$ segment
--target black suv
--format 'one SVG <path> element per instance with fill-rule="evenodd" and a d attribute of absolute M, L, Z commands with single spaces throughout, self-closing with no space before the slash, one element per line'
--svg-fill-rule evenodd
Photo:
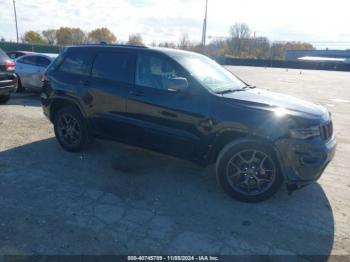
<path fill-rule="evenodd" d="M 323 107 L 287 96 L 259 89 L 248 85 L 212 60 L 196 53 L 167 49 L 111 45 L 89 45 L 66 48 L 56 61 L 47 69 L 41 97 L 44 113 L 53 124 L 57 140 L 64 149 L 73 152 L 81 150 L 90 142 L 92 137 L 115 140 L 186 159 L 204 166 L 216 163 L 217 180 L 226 192 L 235 198 L 243 201 L 254 202 L 263 200 L 274 194 L 284 181 L 290 190 L 299 188 L 317 180 L 334 156 L 336 145 L 330 113 Z"/>
<path fill-rule="evenodd" d="M 10 99 L 10 92 L 15 91 L 17 82 L 17 78 L 14 72 L 15 72 L 15 62 L 10 59 L 5 52 L 3 52 L 0 48 L 0 104 L 5 103 Z"/>

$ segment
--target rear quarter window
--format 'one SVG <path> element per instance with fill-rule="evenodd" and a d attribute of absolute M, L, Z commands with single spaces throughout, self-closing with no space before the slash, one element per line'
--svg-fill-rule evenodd
<path fill-rule="evenodd" d="M 108 52 L 102 52 L 98 53 L 94 61 L 92 71 L 92 76 L 98 78 L 115 81 L 119 82 L 123 82 L 127 83 L 130 82 L 130 72 L 129 68 L 130 60 L 130 55 L 126 53 Z"/>
<path fill-rule="evenodd" d="M 61 64 L 58 69 L 58 71 L 63 72 L 74 74 L 83 75 L 89 75 L 90 73 L 90 68 L 91 54 L 85 49 L 76 49 L 74 50 L 68 51 Z"/>
<path fill-rule="evenodd" d="M 44 57 L 38 57 L 38 65 L 43 67 L 47 67 L 51 62 L 48 58 Z"/>

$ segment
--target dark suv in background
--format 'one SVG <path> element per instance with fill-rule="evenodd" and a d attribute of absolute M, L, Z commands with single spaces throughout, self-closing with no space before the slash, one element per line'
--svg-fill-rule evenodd
<path fill-rule="evenodd" d="M 16 86 L 17 82 L 17 78 L 14 72 L 15 72 L 15 62 L 9 58 L 5 52 L 1 49 L 0 50 L 0 104 L 5 103 L 10 99 L 10 92 L 15 91 Z"/>
<path fill-rule="evenodd" d="M 192 161 L 203 166 L 216 164 L 217 180 L 226 192 L 236 199 L 249 202 L 261 201 L 273 195 L 281 187 L 283 180 L 290 190 L 298 188 L 317 180 L 333 157 L 335 152 L 336 145 L 330 113 L 323 107 L 291 97 L 259 89 L 248 85 L 212 60 L 196 53 L 167 49 L 111 45 L 88 45 L 67 48 L 51 66 L 47 69 L 41 98 L 44 112 L 53 124 L 57 140 L 65 150 L 74 152 L 82 149 L 95 137 L 114 140 L 142 147 Z"/>

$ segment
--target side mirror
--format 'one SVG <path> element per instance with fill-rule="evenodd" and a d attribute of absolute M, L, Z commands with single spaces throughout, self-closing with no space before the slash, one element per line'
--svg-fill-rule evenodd
<path fill-rule="evenodd" d="M 168 79 L 167 88 L 169 91 L 178 92 L 180 92 L 184 91 L 188 89 L 188 81 L 186 78 L 180 77 L 173 77 Z"/>

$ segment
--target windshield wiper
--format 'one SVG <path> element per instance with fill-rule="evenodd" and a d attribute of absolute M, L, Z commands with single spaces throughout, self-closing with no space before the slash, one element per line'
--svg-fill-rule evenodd
<path fill-rule="evenodd" d="M 225 94 L 229 93 L 240 92 L 245 91 L 245 88 L 238 88 L 234 89 L 229 89 L 221 90 L 214 93 L 218 94 Z"/>
<path fill-rule="evenodd" d="M 235 92 L 244 91 L 243 89 L 224 89 L 226 90 L 221 90 L 214 93 L 219 94 L 224 94 L 231 93 Z"/>
<path fill-rule="evenodd" d="M 249 84 L 244 87 L 242 88 L 247 89 L 247 88 L 254 89 L 258 87 L 251 85 L 250 85 Z"/>

